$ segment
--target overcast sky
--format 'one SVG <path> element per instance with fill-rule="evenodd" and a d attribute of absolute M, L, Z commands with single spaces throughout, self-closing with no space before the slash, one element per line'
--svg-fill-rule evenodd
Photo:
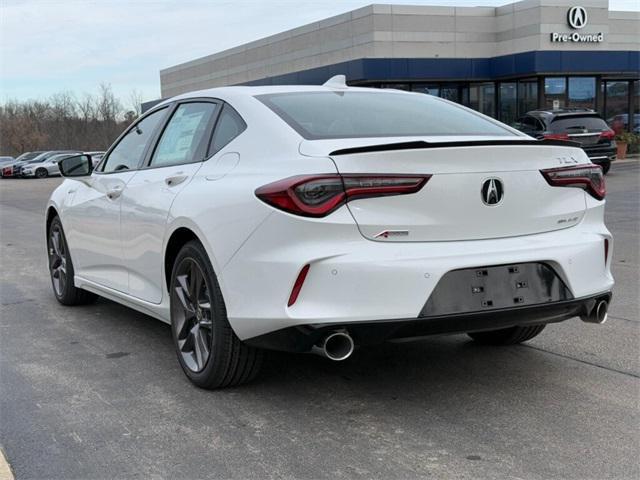
<path fill-rule="evenodd" d="M 142 92 L 144 101 L 159 98 L 159 70 L 186 61 L 373 3 L 373 1 L 353 0 L 304 1 L 296 0 L 172 0 L 0 0 L 0 100 L 38 98 L 62 91 L 71 91 L 77 95 L 95 91 L 101 82 L 110 83 L 118 96 L 126 103 L 132 88 Z M 424 4 L 466 6 L 496 6 L 513 2 L 509 0 L 380 0 L 376 3 Z M 640 0 L 610 0 L 610 10 L 640 10 Z"/>

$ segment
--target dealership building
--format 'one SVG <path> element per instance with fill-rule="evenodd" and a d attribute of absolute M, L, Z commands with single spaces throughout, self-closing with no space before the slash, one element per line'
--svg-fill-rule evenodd
<path fill-rule="evenodd" d="M 524 0 L 499 7 L 454 7 L 375 4 L 164 69 L 160 73 L 162 98 L 191 91 L 227 85 L 320 84 L 334 75 L 345 74 L 349 85 L 402 89 L 432 94 L 458 102 L 508 123 L 531 109 L 590 108 L 598 111 L 607 119 L 620 118 L 628 129 L 640 130 L 640 12 L 609 10 L 608 0 L 582 0 L 578 3 L 559 0 Z"/>

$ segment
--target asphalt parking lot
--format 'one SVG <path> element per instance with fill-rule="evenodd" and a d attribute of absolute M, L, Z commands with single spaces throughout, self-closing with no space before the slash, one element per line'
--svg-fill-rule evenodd
<path fill-rule="evenodd" d="M 251 385 L 223 391 L 203 391 L 192 386 L 181 372 L 173 350 L 169 326 L 104 299 L 87 307 L 64 308 L 53 299 L 46 265 L 43 218 L 47 196 L 62 180 L 0 180 L 0 443 L 18 478 L 354 478 L 556 478 L 595 479 L 640 477 L 640 257 L 640 162 L 614 163 L 608 183 L 607 223 L 615 238 L 613 269 L 617 284 L 608 322 L 602 326 L 586 324 L 577 319 L 551 326 L 527 345 L 515 347 L 478 347 L 463 336 L 446 336 L 358 351 L 349 361 L 337 365 L 317 356 L 272 354 L 261 377 Z"/>

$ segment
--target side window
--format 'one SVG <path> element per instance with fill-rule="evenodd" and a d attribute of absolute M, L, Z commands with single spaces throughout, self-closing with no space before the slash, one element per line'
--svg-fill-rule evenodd
<path fill-rule="evenodd" d="M 194 102 L 179 105 L 172 116 L 160 138 L 151 160 L 151 166 L 160 166 L 181 164 L 204 160 L 204 149 L 203 140 L 210 128 L 216 109 L 219 108 L 217 104 L 208 102 Z"/>
<path fill-rule="evenodd" d="M 124 170 L 136 169 L 144 154 L 146 147 L 153 135 L 157 127 L 168 110 L 164 108 L 153 113 L 143 119 L 130 129 L 111 152 L 104 163 L 102 171 L 106 173 Z"/>
<path fill-rule="evenodd" d="M 209 151 L 209 155 L 216 153 L 241 133 L 243 132 L 246 127 L 245 123 L 242 119 L 232 108 L 225 106 L 216 125 L 214 134 Z"/>

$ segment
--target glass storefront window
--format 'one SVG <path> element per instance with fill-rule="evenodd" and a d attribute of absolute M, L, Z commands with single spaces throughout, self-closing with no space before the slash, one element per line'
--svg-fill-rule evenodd
<path fill-rule="evenodd" d="M 520 116 L 530 111 L 538 109 L 538 85 L 537 81 L 518 82 L 518 111 Z"/>
<path fill-rule="evenodd" d="M 504 123 L 511 125 L 514 123 L 517 117 L 517 85 L 514 81 L 510 83 L 500 83 L 499 107 L 498 112 L 499 116 L 498 119 Z"/>
<path fill-rule="evenodd" d="M 606 81 L 604 89 L 605 98 L 604 101 L 605 109 L 604 116 L 607 123 L 616 133 L 629 129 L 629 115 L 628 108 L 629 82 L 625 81 Z"/>
<path fill-rule="evenodd" d="M 438 84 L 413 84 L 412 87 L 412 91 L 422 93 L 431 94 L 429 95 L 439 96 L 440 90 Z"/>
<path fill-rule="evenodd" d="M 487 83 L 483 84 L 472 84 L 469 88 L 469 107 L 484 114 L 494 117 L 495 113 L 495 87 L 493 83 Z"/>
<path fill-rule="evenodd" d="M 568 107 L 575 108 L 595 109 L 596 87 L 596 82 L 594 77 L 570 77 L 568 80 Z"/>
<path fill-rule="evenodd" d="M 549 109 L 564 108 L 565 106 L 566 82 L 566 77 L 549 77 L 545 79 L 545 108 Z"/>
<path fill-rule="evenodd" d="M 458 87 L 456 86 L 443 86 L 440 90 L 440 94 L 439 96 L 448 100 L 459 103 Z"/>

